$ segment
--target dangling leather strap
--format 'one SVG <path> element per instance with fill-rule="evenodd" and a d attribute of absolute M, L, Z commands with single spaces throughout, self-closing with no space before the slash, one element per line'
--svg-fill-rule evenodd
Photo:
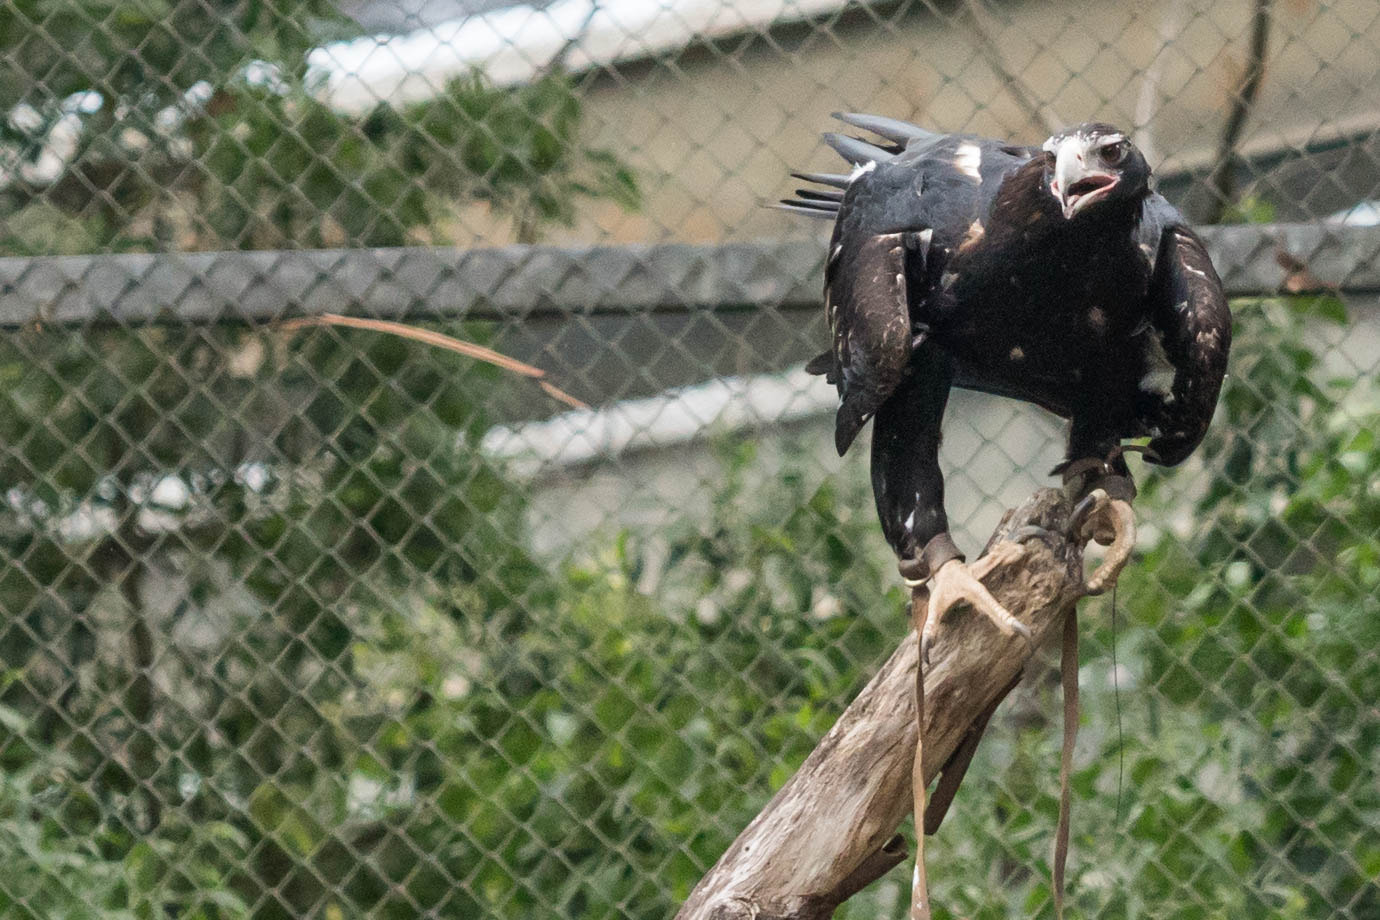
<path fill-rule="evenodd" d="M 925 861 L 925 834 L 926 786 L 924 777 L 923 754 L 925 700 L 924 689 L 924 665 L 919 654 L 919 643 L 928 615 L 928 591 L 921 586 L 912 590 L 912 619 L 914 623 L 917 646 L 915 687 L 916 725 L 917 733 L 912 775 L 914 819 L 916 834 L 915 866 L 912 880 L 910 920 L 931 920 L 931 907 L 928 895 Z"/>
<path fill-rule="evenodd" d="M 1063 734 L 1060 771 L 1060 797 L 1058 821 L 1054 845 L 1052 890 L 1057 920 L 1062 920 L 1065 876 L 1070 830 L 1071 786 L 1072 763 L 1078 728 L 1079 710 L 1078 687 L 1078 627 L 1076 607 L 1071 605 L 1065 616 L 1061 649 L 1061 680 L 1063 700 Z"/>

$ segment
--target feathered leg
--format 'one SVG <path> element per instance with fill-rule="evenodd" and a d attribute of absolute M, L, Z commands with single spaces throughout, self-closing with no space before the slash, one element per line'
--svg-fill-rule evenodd
<path fill-rule="evenodd" d="M 918 344 L 904 378 L 877 412 L 872 445 L 872 478 L 877 510 L 885 537 L 899 556 L 901 573 L 912 583 L 930 581 L 929 602 L 922 643 L 922 655 L 926 660 L 940 630 L 943 614 L 952 606 L 965 601 L 1009 635 L 1018 634 L 1030 640 L 1030 631 L 999 604 L 978 579 L 995 567 L 1016 560 L 1024 550 L 1018 543 L 1003 543 L 969 568 L 949 535 L 944 502 L 944 484 L 938 461 L 942 419 L 954 373 L 951 359 L 930 341 Z"/>

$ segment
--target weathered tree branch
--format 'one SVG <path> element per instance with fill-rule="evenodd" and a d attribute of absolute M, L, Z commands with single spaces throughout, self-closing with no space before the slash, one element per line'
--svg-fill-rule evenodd
<path fill-rule="evenodd" d="M 913 678 L 917 661 L 917 637 L 912 631 L 788 782 L 733 843 L 693 891 L 677 915 L 680 920 L 815 920 L 829 917 L 840 903 L 905 860 L 906 849 L 894 831 L 912 807 L 912 773 L 916 736 Z M 956 612 L 926 670 L 925 779 L 929 784 L 1014 685 L 1029 653 L 1023 640 L 1005 637 L 983 618 Z M 1060 629 L 1063 612 L 1083 594 L 1083 547 L 1065 539 L 1071 509 L 1062 492 L 1045 488 L 1005 515 L 988 547 L 1033 524 L 1051 533 L 1051 540 L 1029 539 L 1021 562 L 994 571 L 984 582 L 998 600 L 1032 630 L 1038 644 Z"/>

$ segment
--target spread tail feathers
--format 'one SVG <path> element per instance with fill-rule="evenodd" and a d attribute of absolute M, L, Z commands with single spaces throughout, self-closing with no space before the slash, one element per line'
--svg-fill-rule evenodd
<path fill-rule="evenodd" d="M 820 218 L 832 220 L 837 214 L 845 193 L 834 188 L 815 189 L 807 188 L 799 188 L 794 191 L 798 198 L 780 200 L 777 208 Z M 847 177 L 802 175 L 798 177 L 832 186 L 832 179 L 839 178 L 843 180 L 843 188 L 847 183 Z"/>
<path fill-rule="evenodd" d="M 897 145 L 897 152 L 912 140 L 936 138 L 937 134 L 910 123 L 886 117 L 859 113 L 836 113 L 833 117 L 851 126 L 877 135 Z"/>
<path fill-rule="evenodd" d="M 836 151 L 846 160 L 856 166 L 861 166 L 871 162 L 885 162 L 891 160 L 900 148 L 894 147 L 888 149 L 857 138 L 828 131 L 823 136 L 825 143 Z"/>

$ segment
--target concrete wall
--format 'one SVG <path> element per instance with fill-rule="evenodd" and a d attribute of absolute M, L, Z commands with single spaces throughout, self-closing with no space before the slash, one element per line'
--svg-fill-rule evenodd
<path fill-rule="evenodd" d="M 938 4 L 945 12 L 934 13 L 918 2 L 881 13 L 853 12 L 831 22 L 780 28 L 770 34 L 687 49 L 677 55 L 583 78 L 591 143 L 616 150 L 636 168 L 647 192 L 644 213 L 629 216 L 610 206 L 590 206 L 578 227 L 549 236 L 552 242 L 755 239 L 821 232 L 813 223 L 759 207 L 791 190 L 790 169 L 837 167 L 839 161 L 817 141 L 835 109 L 863 110 L 907 118 L 938 129 L 1038 141 L 1047 135 L 993 69 L 962 5 Z M 1210 156 L 1247 53 L 1251 0 L 1173 0 L 1158 4 L 1087 0 L 1016 0 L 990 6 L 992 44 L 1005 69 L 1017 76 L 1045 120 L 1063 124 L 1096 118 L 1140 129 L 1138 137 L 1161 172 L 1203 164 Z M 1275 3 L 1268 70 L 1258 105 L 1242 136 L 1246 151 L 1310 144 L 1380 123 L 1380 6 L 1372 0 L 1283 0 Z M 475 210 L 462 216 L 464 228 L 492 242 L 509 230 Z"/>

